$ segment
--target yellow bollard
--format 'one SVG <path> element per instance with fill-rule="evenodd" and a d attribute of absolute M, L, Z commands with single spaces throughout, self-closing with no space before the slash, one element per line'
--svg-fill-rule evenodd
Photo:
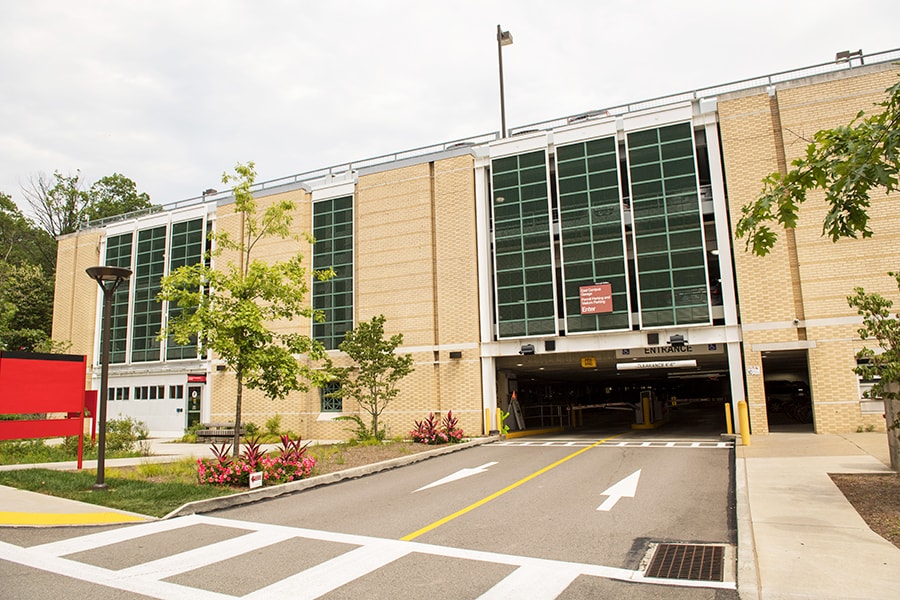
<path fill-rule="evenodd" d="M 726 433 L 730 435 L 734 433 L 733 424 L 733 420 L 730 403 L 725 403 L 724 406 L 725 410 L 726 426 Z"/>
<path fill-rule="evenodd" d="M 744 446 L 748 446 L 751 444 L 750 435 L 749 417 L 748 410 L 748 406 L 746 401 L 739 401 L 738 406 L 738 413 L 741 439 Z"/>
<path fill-rule="evenodd" d="M 484 408 L 485 415 L 484 426 L 484 434 L 489 435 L 491 428 L 490 408 Z"/>

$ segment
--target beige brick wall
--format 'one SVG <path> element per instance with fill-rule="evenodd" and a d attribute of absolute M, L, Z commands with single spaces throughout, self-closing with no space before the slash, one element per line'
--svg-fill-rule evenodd
<path fill-rule="evenodd" d="M 355 197 L 355 297 L 356 323 L 384 313 L 386 320 L 386 335 L 404 333 L 404 351 L 413 354 L 415 371 L 399 383 L 400 394 L 390 403 L 381 418 L 390 436 L 403 436 L 428 413 L 454 411 L 467 434 L 479 434 L 482 428 L 480 366 L 478 343 L 478 297 L 476 265 L 474 167 L 471 155 L 361 176 Z M 281 415 L 281 426 L 308 439 L 347 439 L 347 423 L 332 421 L 320 413 L 320 391 L 314 388 L 305 393 L 297 392 L 280 401 L 269 400 L 253 390 L 244 390 L 242 418 L 263 427 L 274 414 Z M 216 373 L 213 378 L 212 420 L 233 420 L 236 387 L 231 373 Z M 312 249 L 278 241 L 259 246 L 257 257 L 266 260 L 284 260 L 299 248 L 309 258 Z M 311 230 L 311 197 L 301 191 L 289 195 L 301 204 L 295 224 L 296 232 Z M 217 210 L 217 229 L 237 236 L 241 225 L 229 205 Z M 450 359 L 448 350 L 438 350 L 441 344 L 468 344 L 461 359 Z M 259 211 L 268 203 L 290 196 L 286 194 L 259 199 Z M 347 364 L 346 357 L 336 351 L 331 355 L 338 366 Z M 357 412 L 346 399 L 344 413 Z M 309 323 L 299 324 L 301 332 L 309 334 Z M 298 322 L 283 325 L 295 330 Z"/>
<path fill-rule="evenodd" d="M 861 415 L 858 400 L 859 393 L 854 368 L 856 351 L 863 345 L 857 334 L 858 325 L 851 322 L 856 315 L 845 300 L 857 285 L 896 298 L 896 286 L 886 273 L 897 268 L 897 258 L 900 254 L 900 212 L 896 208 L 896 201 L 876 192 L 869 211 L 874 238 L 834 242 L 821 236 L 825 213 L 824 192 L 813 192 L 801 208 L 798 226 L 794 232 L 798 270 L 792 277 L 789 259 L 789 246 L 783 230 L 772 254 L 761 258 L 743 251 L 743 240 L 736 241 L 735 263 L 747 367 L 763 365 L 760 354 L 749 349 L 755 344 L 798 341 L 804 336 L 816 346 L 809 350 L 810 382 L 816 432 L 823 433 L 852 431 L 869 426 L 884 430 L 884 422 L 879 415 Z M 894 66 L 818 78 L 778 87 L 777 106 L 781 129 L 776 131 L 771 113 L 771 102 L 766 90 L 719 100 L 720 123 L 731 219 L 738 220 L 741 207 L 757 198 L 765 175 L 778 169 L 777 143 L 781 143 L 787 163 L 804 154 L 808 141 L 816 131 L 849 123 L 859 111 L 874 112 L 873 104 L 884 98 L 884 90 L 896 82 L 900 68 Z M 748 400 L 754 433 L 767 433 L 763 378 L 750 376 L 748 380 Z M 805 319 L 806 328 L 795 328 L 788 323 L 795 317 Z M 843 320 L 822 326 L 816 320 Z M 803 298 L 799 308 L 795 299 Z"/>
<path fill-rule="evenodd" d="M 85 273 L 86 268 L 100 264 L 100 250 L 102 231 L 98 229 L 92 229 L 65 236 L 58 240 L 52 331 L 52 338 L 56 341 L 72 343 L 69 353 L 86 355 L 88 370 L 86 383 L 90 389 L 90 375 L 94 361 L 95 329 L 100 292 L 98 284 Z"/>

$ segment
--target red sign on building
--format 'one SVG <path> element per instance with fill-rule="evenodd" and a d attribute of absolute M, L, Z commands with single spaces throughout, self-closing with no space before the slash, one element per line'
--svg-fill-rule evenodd
<path fill-rule="evenodd" d="M 596 285 L 586 286 L 581 286 L 579 289 L 581 314 L 587 314 L 608 313 L 613 311 L 612 291 L 610 283 L 601 283 Z"/>

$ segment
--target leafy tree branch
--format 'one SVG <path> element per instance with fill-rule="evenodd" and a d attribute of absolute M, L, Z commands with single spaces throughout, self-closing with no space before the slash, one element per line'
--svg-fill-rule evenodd
<path fill-rule="evenodd" d="M 791 163 L 793 168 L 786 173 L 774 172 L 763 179 L 763 192 L 755 201 L 742 207 L 742 215 L 736 226 L 735 233 L 738 238 L 746 238 L 746 249 L 761 256 L 770 252 L 777 240 L 777 233 L 771 228 L 775 222 L 786 228 L 796 228 L 799 206 L 806 201 L 810 190 L 824 190 L 828 211 L 823 222 L 823 234 L 835 241 L 841 238 L 871 237 L 872 233 L 869 223 L 870 193 L 879 189 L 889 194 L 897 189 L 900 175 L 900 82 L 885 90 L 888 98 L 875 105 L 884 108 L 881 112 L 866 117 L 862 110 L 849 125 L 819 131 L 815 134 L 804 155 Z"/>

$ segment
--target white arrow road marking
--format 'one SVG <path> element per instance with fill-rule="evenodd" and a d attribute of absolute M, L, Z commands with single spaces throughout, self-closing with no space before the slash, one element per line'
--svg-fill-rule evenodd
<path fill-rule="evenodd" d="M 432 483 L 415 490 L 413 493 L 433 487 L 434 487 L 485 472 L 488 468 L 498 463 L 496 462 L 490 462 L 475 468 L 465 468 Z"/>
<path fill-rule="evenodd" d="M 610 487 L 601 494 L 609 497 L 596 509 L 600 511 L 607 511 L 611 510 L 621 497 L 629 497 L 633 498 L 635 495 L 641 470 L 639 470 L 618 482 Z"/>

